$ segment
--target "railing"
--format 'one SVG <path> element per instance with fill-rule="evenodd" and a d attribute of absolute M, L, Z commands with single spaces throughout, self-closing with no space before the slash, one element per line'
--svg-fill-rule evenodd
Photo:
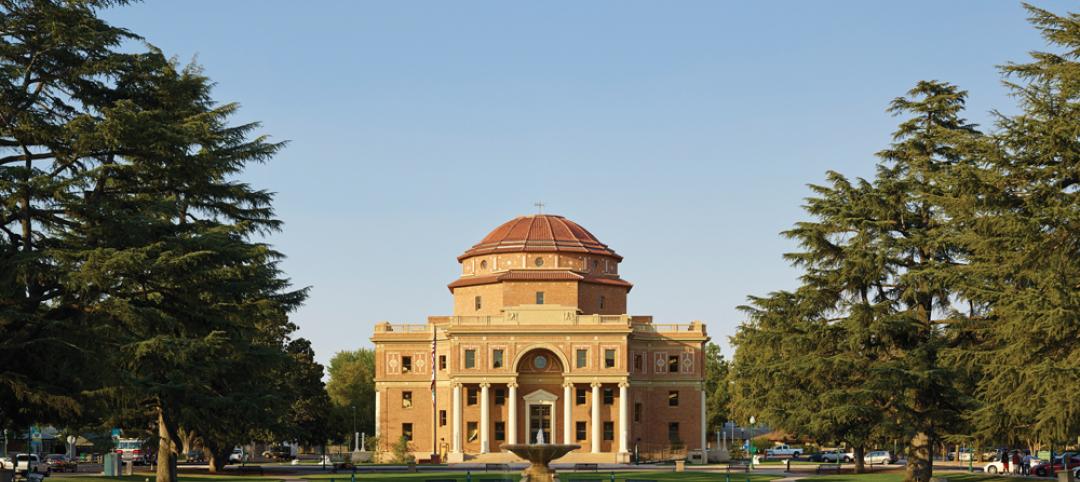
<path fill-rule="evenodd" d="M 664 324 L 642 323 L 627 315 L 570 315 L 564 317 L 551 319 L 551 324 L 559 325 L 584 326 L 594 325 L 631 326 L 634 331 L 640 333 L 669 333 L 705 334 L 705 324 L 698 322 L 683 324 Z M 440 330 L 453 326 L 514 326 L 531 325 L 539 323 L 522 316 L 516 316 L 512 313 L 504 316 L 456 316 L 432 318 Z M 430 333 L 434 325 L 430 323 L 418 324 L 385 322 L 376 325 L 376 333 L 398 333 L 405 334 Z"/>
<path fill-rule="evenodd" d="M 378 326 L 376 331 L 381 332 L 408 333 L 431 333 L 431 326 L 427 324 L 395 324 L 385 323 Z"/>
<path fill-rule="evenodd" d="M 679 332 L 690 333 L 698 333 L 703 332 L 704 325 L 697 323 L 690 323 L 688 324 L 634 324 L 634 331 L 650 333 L 675 333 Z"/>

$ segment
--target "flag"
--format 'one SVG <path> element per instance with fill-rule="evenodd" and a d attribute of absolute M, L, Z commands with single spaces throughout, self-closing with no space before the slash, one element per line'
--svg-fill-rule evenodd
<path fill-rule="evenodd" d="M 438 368 L 436 364 L 436 336 L 437 332 L 435 327 L 433 327 L 433 336 L 431 346 L 431 359 L 430 363 L 431 371 L 431 385 L 430 387 L 433 406 L 436 399 L 436 372 Z"/>

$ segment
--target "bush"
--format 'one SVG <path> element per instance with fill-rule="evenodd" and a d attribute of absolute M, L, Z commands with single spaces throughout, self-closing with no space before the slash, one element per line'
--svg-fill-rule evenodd
<path fill-rule="evenodd" d="M 415 463 L 415 459 L 410 452 L 411 451 L 409 442 L 403 435 L 392 448 L 392 454 L 393 456 L 392 463 L 397 464 L 408 464 Z"/>
<path fill-rule="evenodd" d="M 756 448 L 756 454 L 765 454 L 766 450 L 770 449 L 775 445 L 768 438 L 764 437 L 758 437 L 751 440 L 751 445 Z"/>

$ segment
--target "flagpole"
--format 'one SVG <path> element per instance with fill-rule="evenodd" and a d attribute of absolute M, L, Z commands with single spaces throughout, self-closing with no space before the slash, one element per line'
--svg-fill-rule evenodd
<path fill-rule="evenodd" d="M 438 423 L 437 414 L 436 379 L 438 367 L 436 363 L 437 331 L 436 326 L 432 322 L 432 333 L 431 356 L 430 364 L 431 370 L 431 391 L 432 413 L 432 453 L 431 460 L 436 460 L 439 456 L 438 452 L 437 429 Z M 442 463 L 441 459 L 439 462 Z"/>

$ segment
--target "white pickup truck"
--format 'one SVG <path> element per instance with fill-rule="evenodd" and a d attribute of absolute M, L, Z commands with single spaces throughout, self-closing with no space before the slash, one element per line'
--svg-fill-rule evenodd
<path fill-rule="evenodd" d="M 44 474 L 48 472 L 47 466 L 43 464 L 37 454 L 32 454 L 20 453 L 15 456 L 14 462 L 9 458 L 0 459 L 0 468 L 7 470 L 12 470 L 21 475 L 25 476 L 29 474 L 38 473 Z"/>
<path fill-rule="evenodd" d="M 781 444 L 766 450 L 766 456 L 785 456 L 798 457 L 803 453 L 803 449 L 799 448 L 791 447 L 785 444 Z"/>

